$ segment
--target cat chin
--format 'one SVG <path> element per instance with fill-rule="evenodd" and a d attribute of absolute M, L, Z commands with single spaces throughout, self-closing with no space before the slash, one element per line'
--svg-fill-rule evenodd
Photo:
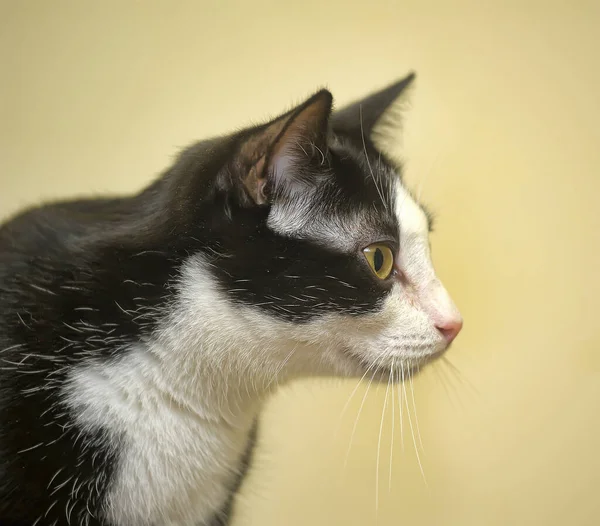
<path fill-rule="evenodd" d="M 345 362 L 351 364 L 352 369 L 347 376 L 359 377 L 363 379 L 387 383 L 397 384 L 409 378 L 413 378 L 421 372 L 423 368 L 436 361 L 444 355 L 450 346 L 425 354 L 418 354 L 405 356 L 391 357 L 382 362 L 381 358 L 377 359 L 372 359 L 363 355 L 362 356 L 346 348 L 342 352 Z"/>

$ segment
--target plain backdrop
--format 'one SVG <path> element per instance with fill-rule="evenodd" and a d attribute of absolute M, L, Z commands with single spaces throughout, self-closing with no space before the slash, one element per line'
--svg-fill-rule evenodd
<path fill-rule="evenodd" d="M 401 525 L 600 525 L 600 335 L 600 210 L 600 2 L 365 1 L 240 2 L 0 0 L 0 216 L 44 199 L 77 195 L 132 192 L 149 183 L 187 143 L 272 117 L 322 86 L 330 87 L 339 105 L 415 70 L 419 76 L 394 146 L 406 161 L 407 180 L 439 217 L 432 241 L 437 270 L 465 316 L 465 327 L 448 356 L 460 374 L 441 362 L 407 387 L 411 421 L 403 404 L 402 437 L 397 392 L 361 384 L 342 413 L 357 381 L 306 381 L 284 388 L 265 409 L 256 463 L 237 502 L 236 526 Z M 417 462 L 410 423 L 416 436 L 415 405 L 422 445 L 416 435 L 424 477 Z"/>

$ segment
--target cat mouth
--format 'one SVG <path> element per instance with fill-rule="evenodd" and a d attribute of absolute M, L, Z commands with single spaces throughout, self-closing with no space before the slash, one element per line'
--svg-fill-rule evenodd
<path fill-rule="evenodd" d="M 343 353 L 345 358 L 350 361 L 353 365 L 359 369 L 358 373 L 365 379 L 386 382 L 399 383 L 410 378 L 414 377 L 420 373 L 422 369 L 443 356 L 448 349 L 449 345 L 441 349 L 437 349 L 430 353 L 420 353 L 406 356 L 388 357 L 382 361 L 381 357 L 371 359 L 363 355 L 359 355 L 349 349 L 345 349 Z"/>

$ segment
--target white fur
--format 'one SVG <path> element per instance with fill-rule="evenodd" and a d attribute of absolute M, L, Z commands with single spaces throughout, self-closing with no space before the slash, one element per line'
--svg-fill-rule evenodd
<path fill-rule="evenodd" d="M 135 526 L 165 525 L 195 526 L 207 520 L 223 505 L 254 419 L 265 396 L 281 381 L 300 375 L 363 375 L 366 363 L 386 367 L 402 361 L 417 363 L 444 349 L 447 345 L 435 327 L 436 317 L 459 316 L 436 276 L 430 261 L 426 216 L 406 191 L 397 184 L 396 210 L 401 226 L 401 248 L 397 258 L 399 268 L 406 276 L 405 282 L 398 281 L 379 312 L 358 318 L 331 313 L 303 326 L 278 320 L 250 307 L 236 307 L 217 289 L 208 264 L 199 257 L 190 257 L 182 272 L 177 298 L 163 324 L 151 340 L 133 345 L 121 358 L 109 364 L 92 363 L 74 371 L 65 389 L 66 400 L 84 427 L 109 429 L 123 454 L 106 503 L 106 517 L 114 523 Z"/>

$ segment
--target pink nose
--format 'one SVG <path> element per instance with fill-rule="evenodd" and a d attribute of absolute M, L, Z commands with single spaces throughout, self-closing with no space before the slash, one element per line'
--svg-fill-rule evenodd
<path fill-rule="evenodd" d="M 440 331 L 440 332 L 449 344 L 455 339 L 461 330 L 463 325 L 463 322 L 461 318 L 455 318 L 446 320 L 435 327 Z"/>

